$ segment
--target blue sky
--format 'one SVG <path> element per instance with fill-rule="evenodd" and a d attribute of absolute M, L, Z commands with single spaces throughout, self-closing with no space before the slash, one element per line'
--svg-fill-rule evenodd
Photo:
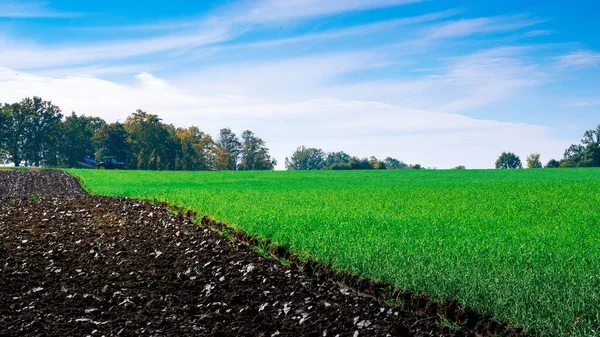
<path fill-rule="evenodd" d="M 249 128 L 263 138 L 280 164 L 299 145 L 319 147 L 327 151 L 344 151 L 359 156 L 396 157 L 407 162 L 442 168 L 464 165 L 470 168 L 490 168 L 501 151 L 514 151 L 524 160 L 528 153 L 541 152 L 543 161 L 561 157 L 566 146 L 579 141 L 584 131 L 600 125 L 600 3 L 591 0 L 549 1 L 351 0 L 136 1 L 22 1 L 0 0 L 0 102 L 13 102 L 36 94 L 59 105 L 63 111 L 102 117 L 109 121 L 122 120 L 138 108 L 160 115 L 166 122 L 181 126 L 196 125 L 215 136 L 221 127 L 231 127 L 236 133 Z"/>

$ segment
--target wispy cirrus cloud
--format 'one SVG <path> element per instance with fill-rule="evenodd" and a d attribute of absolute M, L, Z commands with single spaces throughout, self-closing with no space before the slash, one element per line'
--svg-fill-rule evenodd
<path fill-rule="evenodd" d="M 42 69 L 48 67 L 85 66 L 91 63 L 113 60 L 122 60 L 147 55 L 173 51 L 186 51 L 203 46 L 230 41 L 241 35 L 249 29 L 248 24 L 262 24 L 275 20 L 296 20 L 366 9 L 405 5 L 423 0 L 335 0 L 324 2 L 313 0 L 292 0 L 283 2 L 272 0 L 261 0 L 228 6 L 203 17 L 188 21 L 170 22 L 135 26 L 111 27 L 118 30 L 137 29 L 150 32 L 160 31 L 159 35 L 130 39 L 47 46 L 4 37 L 0 36 L 0 66 L 28 69 Z M 372 26 L 327 33 L 322 36 L 300 37 L 298 41 L 305 39 L 332 38 L 357 34 L 363 34 L 387 27 L 423 22 L 453 15 L 451 10 L 432 14 L 380 23 Z M 14 9 L 13 14 L 19 9 L 23 11 L 30 9 L 30 13 L 36 13 L 35 8 L 45 8 L 42 3 L 18 4 L 9 2 L 6 6 Z M 47 10 L 45 15 L 64 15 Z M 41 15 L 41 11 L 36 12 Z"/>
<path fill-rule="evenodd" d="M 409 76 L 390 79 L 375 79 L 337 83 L 333 81 L 321 81 L 328 85 L 313 87 L 317 92 L 312 93 L 347 99 L 356 99 L 386 102 L 416 109 L 429 109 L 452 113 L 459 113 L 488 105 L 505 99 L 525 88 L 542 85 L 552 77 L 531 60 L 527 60 L 529 55 L 536 52 L 534 47 L 503 47 L 483 50 L 447 59 L 445 63 L 434 68 L 418 69 Z M 395 60 L 401 62 L 404 57 L 411 59 L 413 55 L 386 55 L 377 50 L 373 50 L 373 57 L 369 60 L 370 64 L 387 60 Z M 352 71 L 362 71 L 358 66 L 366 67 L 360 61 Z"/>
<path fill-rule="evenodd" d="M 495 33 L 512 31 L 536 25 L 545 21 L 540 19 L 532 19 L 525 15 L 516 15 L 512 16 L 506 16 L 486 17 L 446 22 L 424 29 L 422 40 L 433 40 L 445 38 L 450 38 L 463 37 L 475 34 L 484 33 Z"/>
<path fill-rule="evenodd" d="M 600 105 L 600 100 L 595 100 L 591 101 L 582 101 L 566 104 L 564 105 L 567 107 L 586 107 Z"/>
<path fill-rule="evenodd" d="M 535 49 L 532 47 L 512 47 L 508 46 L 484 50 L 463 56 L 457 58 L 451 65 L 447 74 L 452 83 L 463 85 L 479 85 L 485 82 L 514 82 L 524 86 L 537 84 L 545 78 L 545 74 L 534 64 L 528 64 L 522 60 L 522 56 Z"/>
<path fill-rule="evenodd" d="M 358 37 L 385 31 L 392 31 L 401 27 L 406 26 L 425 24 L 429 22 L 445 19 L 461 13 L 459 9 L 451 9 L 443 11 L 397 19 L 382 21 L 339 29 L 333 29 L 315 33 L 304 34 L 293 37 L 265 40 L 254 42 L 247 42 L 211 47 L 212 52 L 246 48 L 258 48 L 297 44 L 311 42 L 322 40 L 332 40 L 350 37 Z"/>
<path fill-rule="evenodd" d="M 546 36 L 554 34 L 556 32 L 553 30 L 544 29 L 546 30 L 537 29 L 539 30 L 532 30 L 527 32 L 522 35 L 525 37 L 529 37 L 527 38 L 542 36 Z"/>
<path fill-rule="evenodd" d="M 489 17 L 463 20 L 443 21 L 462 12 L 458 9 L 448 9 L 448 10 L 420 15 L 353 26 L 348 28 L 334 29 L 292 37 L 273 39 L 269 39 L 253 42 L 232 43 L 225 45 L 216 45 L 197 52 L 201 56 L 207 53 L 224 53 L 235 49 L 254 48 L 266 48 L 284 45 L 304 44 L 322 40 L 336 40 L 351 37 L 359 38 L 371 34 L 398 32 L 394 43 L 383 44 L 373 48 L 384 54 L 400 50 L 419 53 L 420 48 L 422 53 L 428 45 L 435 44 L 440 45 L 440 40 L 454 40 L 477 34 L 491 34 L 516 30 L 535 25 L 544 20 L 532 19 L 525 15 Z"/>
<path fill-rule="evenodd" d="M 29 44 L 14 40 L 0 39 L 0 66 L 30 69 L 72 65 L 83 65 L 95 62 L 103 62 L 113 60 L 119 60 L 181 49 L 191 48 L 229 40 L 235 33 L 227 29 L 221 29 L 215 28 L 204 32 L 173 35 L 109 42 L 101 42 L 93 44 L 46 46 L 35 44 Z"/>
<path fill-rule="evenodd" d="M 558 66 L 564 68 L 585 68 L 594 67 L 600 65 L 600 53 L 587 50 L 579 50 L 562 56 L 558 57 Z"/>
<path fill-rule="evenodd" d="M 521 57 L 532 48 L 522 47 L 502 47 L 482 51 L 461 57 L 451 64 L 447 72 L 442 79 L 452 86 L 463 88 L 461 96 L 438 107 L 439 111 L 454 112 L 461 112 L 486 105 L 492 102 L 500 100 L 509 96 L 522 88 L 538 85 L 548 78 L 548 74 L 544 72 L 535 64 L 526 63 Z"/>
<path fill-rule="evenodd" d="M 460 11 L 453 9 L 416 16 L 377 22 L 286 38 L 253 42 L 236 42 L 223 46 L 214 46 L 222 43 L 234 41 L 250 29 L 247 24 L 251 23 L 262 24 L 278 19 L 287 20 L 302 19 L 359 10 L 411 4 L 420 0 L 336 0 L 325 2 L 314 0 L 292 0 L 283 2 L 272 0 L 261 0 L 224 7 L 194 21 L 179 21 L 182 26 L 175 32 L 169 31 L 178 23 L 172 22 L 161 27 L 161 22 L 151 29 L 162 28 L 168 32 L 133 39 L 54 45 L 48 46 L 0 37 L 0 66 L 28 69 L 42 69 L 50 67 L 69 67 L 86 68 L 95 67 L 97 63 L 134 59 L 138 57 L 168 52 L 178 54 L 183 54 L 191 50 L 212 45 L 210 50 L 199 51 L 211 53 L 230 49 L 250 47 L 255 48 L 307 42 L 319 40 L 331 40 L 354 36 L 363 36 L 384 31 L 391 31 L 405 25 L 420 25 L 454 16 Z M 430 40 L 453 37 L 462 37 L 478 33 L 490 33 L 518 29 L 536 24 L 539 20 L 530 19 L 525 16 L 517 15 L 453 21 L 437 24 L 427 28 L 415 29 L 407 35 L 399 35 L 398 39 L 404 39 L 403 44 L 410 44 L 416 41 Z"/>
<path fill-rule="evenodd" d="M 274 0 L 257 0 L 236 2 L 222 7 L 207 15 L 178 20 L 138 24 L 100 27 L 87 27 L 88 30 L 109 31 L 163 31 L 205 27 L 209 24 L 232 25 L 258 25 L 271 24 L 275 22 L 279 23 L 317 18 L 350 12 L 407 5 L 428 0 L 331 0 L 327 1 L 315 0 L 288 0 L 284 1 Z"/>
<path fill-rule="evenodd" d="M 424 0 L 330 0 L 326 1 L 318 0 L 261 0 L 253 2 L 244 2 L 240 5 L 236 5 L 226 9 L 235 21 L 253 23 L 263 23 L 277 21 L 283 21 L 327 16 L 347 12 L 380 8 L 392 7 L 416 3 L 426 1 Z"/>
<path fill-rule="evenodd" d="M 9 1 L 7 2 L 0 2 L 0 18 L 26 19 L 27 18 L 68 18 L 81 16 L 81 13 L 63 12 L 50 8 L 46 2 L 37 2 L 15 1 Z"/>
<path fill-rule="evenodd" d="M 502 16 L 448 21 L 424 27 L 417 27 L 412 35 L 402 36 L 405 41 L 400 43 L 405 45 L 446 38 L 461 38 L 476 34 L 486 34 L 512 31 L 536 25 L 544 21 L 540 19 L 532 19 L 524 15 L 516 15 L 512 16 Z M 354 26 L 349 28 L 331 30 L 318 33 L 307 34 L 297 37 L 263 41 L 231 46 L 235 48 L 242 47 L 261 47 L 285 44 L 298 43 L 316 40 L 335 39 L 343 37 L 364 35 L 393 30 L 403 26 L 424 24 L 449 18 L 461 13 L 460 9 L 448 9 L 448 10 L 421 15 Z"/>

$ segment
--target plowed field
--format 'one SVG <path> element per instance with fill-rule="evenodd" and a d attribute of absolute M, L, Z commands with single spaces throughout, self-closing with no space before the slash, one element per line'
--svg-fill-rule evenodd
<path fill-rule="evenodd" d="M 458 306 L 422 302 L 413 308 L 389 306 L 371 296 L 318 273 L 306 273 L 272 259 L 265 258 L 240 242 L 222 237 L 211 229 L 197 226 L 181 215 L 175 216 L 164 208 L 133 199 L 86 195 L 74 178 L 61 171 L 0 171 L 0 335 L 51 335 L 62 336 L 97 335 L 294 336 L 460 336 L 493 335 L 503 332 L 504 327 L 472 314 L 470 322 L 460 326 L 440 317 L 441 310 L 455 318 Z"/>

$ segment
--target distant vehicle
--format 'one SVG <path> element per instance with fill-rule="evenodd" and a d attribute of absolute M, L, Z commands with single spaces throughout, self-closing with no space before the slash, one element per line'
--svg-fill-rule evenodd
<path fill-rule="evenodd" d="M 87 168 L 92 169 L 96 168 L 96 166 L 97 162 L 93 159 L 86 156 L 87 157 L 82 158 L 82 160 L 78 161 L 76 167 L 83 168 Z"/>
<path fill-rule="evenodd" d="M 126 165 L 122 162 L 118 162 L 114 156 L 104 156 L 101 162 L 97 164 L 96 163 L 96 168 L 101 170 L 108 169 L 126 169 Z"/>

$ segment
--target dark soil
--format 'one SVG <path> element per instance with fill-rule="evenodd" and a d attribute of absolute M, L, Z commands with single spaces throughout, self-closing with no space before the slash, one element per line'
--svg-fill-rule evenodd
<path fill-rule="evenodd" d="M 16 198 L 23 197 L 51 197 L 82 196 L 87 195 L 75 178 L 62 171 L 34 170 L 23 171 L 21 170 L 4 170 L 0 172 L 0 200 L 10 197 Z"/>
<path fill-rule="evenodd" d="M 86 195 L 74 178 L 60 171 L 0 171 L 0 336 L 33 335 L 80 336 L 89 335 L 301 336 L 467 336 L 515 335 L 516 331 L 504 331 L 506 326 L 474 314 L 467 318 L 456 304 L 439 305 L 422 297 L 403 296 L 405 308 L 389 306 L 359 288 L 346 287 L 327 273 L 307 273 L 261 256 L 241 241 L 225 238 L 208 227 L 198 227 L 184 216 L 171 214 L 167 209 L 133 199 Z M 440 317 L 445 315 L 461 324 L 457 324 Z"/>

